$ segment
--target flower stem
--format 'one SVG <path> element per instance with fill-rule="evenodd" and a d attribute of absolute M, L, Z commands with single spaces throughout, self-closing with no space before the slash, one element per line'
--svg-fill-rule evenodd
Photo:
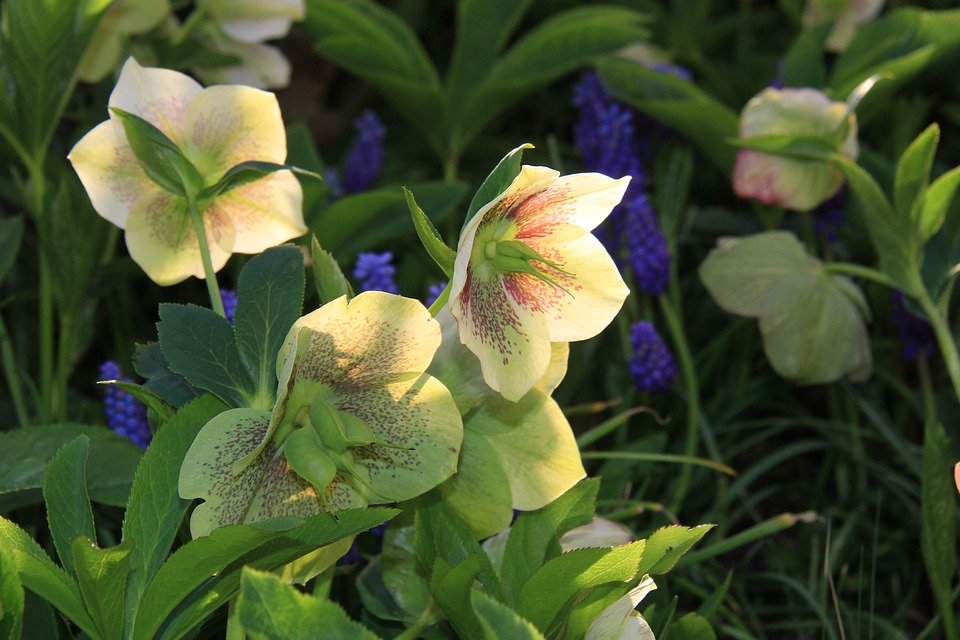
<path fill-rule="evenodd" d="M 0 355 L 5 376 L 20 428 L 29 425 L 29 415 L 27 411 L 20 382 L 19 374 L 14 357 L 12 341 L 5 322 L 0 316 Z"/>
<path fill-rule="evenodd" d="M 875 269 L 852 263 L 834 262 L 824 263 L 824 270 L 828 273 L 838 273 L 858 277 L 875 282 L 893 289 L 898 289 L 898 286 L 885 274 Z"/>
<path fill-rule="evenodd" d="M 929 320 L 934 330 L 935 335 L 958 401 L 960 403 L 960 357 L 946 317 L 931 299 L 925 287 L 920 287 L 916 298 Z"/>
<path fill-rule="evenodd" d="M 699 389 L 693 358 L 681 321 L 672 301 L 668 296 L 660 296 L 661 310 L 667 323 L 675 348 L 687 397 L 687 417 L 683 458 L 695 458 L 698 446 L 698 431 L 700 416 Z M 678 513 L 689 486 L 693 469 L 690 464 L 685 464 L 681 469 L 677 487 L 670 510 Z"/>
<path fill-rule="evenodd" d="M 200 210 L 193 195 L 188 193 L 187 202 L 189 213 L 197 237 L 205 275 L 205 279 L 213 310 L 222 317 L 226 317 L 225 311 L 219 289 L 215 271 L 213 267 L 206 233 Z"/>
<path fill-rule="evenodd" d="M 415 640 L 420 637 L 422 632 L 428 627 L 435 622 L 436 606 L 433 600 L 430 601 L 427 607 L 413 624 L 393 640 Z"/>

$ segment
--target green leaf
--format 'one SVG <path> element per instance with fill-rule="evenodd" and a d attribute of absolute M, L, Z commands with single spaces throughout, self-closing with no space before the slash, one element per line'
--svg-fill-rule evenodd
<path fill-rule="evenodd" d="M 644 554 L 645 541 L 637 541 L 620 547 L 575 549 L 549 560 L 532 575 L 522 587 L 517 603 L 517 611 L 545 633 L 551 630 L 554 622 L 570 602 L 579 594 L 600 585 L 611 582 L 624 583 L 638 576 L 641 558 Z"/>
<path fill-rule="evenodd" d="M 13 553 L 3 547 L 0 547 L 0 640 L 20 640 L 24 610 L 24 592 L 18 576 Z"/>
<path fill-rule="evenodd" d="M 313 134 L 305 123 L 300 122 L 287 126 L 287 162 L 296 166 L 301 167 L 322 175 L 325 169 L 325 165 L 316 148 L 313 138 Z M 309 215 L 322 203 L 329 198 L 331 191 L 330 185 L 325 182 L 319 182 L 315 180 L 309 180 L 302 184 L 303 192 L 303 211 Z"/>
<path fill-rule="evenodd" d="M 671 623 L 668 627 L 668 632 L 670 640 L 716 640 L 716 635 L 712 628 L 707 620 L 695 613 L 688 613 L 675 622 Z"/>
<path fill-rule="evenodd" d="M 254 383 L 244 366 L 234 338 L 234 332 L 226 320 L 211 310 L 194 305 L 161 304 L 159 309 L 160 321 L 157 325 L 160 347 L 171 371 L 180 374 L 191 384 L 214 394 L 231 406 L 242 407 L 255 399 Z"/>
<path fill-rule="evenodd" d="M 921 495 L 921 546 L 923 559 L 932 591 L 944 617 L 955 620 L 955 606 L 952 592 L 957 558 L 956 487 L 952 481 L 954 460 L 951 454 L 950 442 L 942 427 L 929 421 L 925 428 L 924 438 Z"/>
<path fill-rule="evenodd" d="M 130 571 L 130 553 L 132 544 L 129 540 L 118 546 L 107 549 L 100 549 L 89 537 L 81 536 L 72 542 L 72 554 L 80 590 L 88 611 L 93 618 L 97 627 L 101 632 L 98 637 L 113 639 L 124 637 L 125 601 L 124 595 L 128 576 Z"/>
<path fill-rule="evenodd" d="M 919 219 L 915 222 L 920 239 L 924 242 L 934 236 L 944 223 L 946 214 L 960 184 L 960 167 L 956 167 L 940 176 L 931 184 L 924 194 L 922 208 L 920 212 Z"/>
<path fill-rule="evenodd" d="M 824 23 L 801 31 L 787 52 L 783 60 L 782 76 L 784 85 L 788 87 L 810 87 L 819 88 L 824 86 L 826 82 L 826 71 L 824 61 L 824 46 L 828 36 L 834 26 L 829 23 Z"/>
<path fill-rule="evenodd" d="M 395 600 L 384 581 L 382 562 L 382 556 L 375 556 L 360 573 L 355 583 L 364 608 L 377 618 L 387 621 L 400 621 L 413 622 L 419 615 L 410 616 Z"/>
<path fill-rule="evenodd" d="M 292 325 L 299 317 L 302 310 L 305 282 L 303 255 L 298 247 L 290 244 L 270 249 L 254 257 L 245 265 L 238 278 L 237 291 L 237 303 L 234 319 L 234 331 L 237 349 L 251 379 L 255 381 L 257 403 L 249 406 L 271 410 L 275 400 L 277 355 Z"/>
<path fill-rule="evenodd" d="M 62 564 L 68 572 L 76 574 L 71 551 L 74 540 L 80 537 L 95 539 L 96 534 L 93 516 L 86 487 L 85 467 L 90 440 L 85 436 L 81 435 L 61 449 L 50 461 L 45 470 L 43 486 L 43 492 L 47 510 L 47 519 L 53 540 Z"/>
<path fill-rule="evenodd" d="M 31 428 L 16 429 L 0 433 L 0 511 L 40 502 L 45 468 L 49 460 L 65 445 L 82 435 L 90 439 L 89 458 L 86 466 L 87 486 L 91 499 L 97 502 L 113 506 L 123 506 L 129 493 L 131 481 L 142 452 L 135 444 L 104 427 L 75 424 L 62 424 Z"/>
<path fill-rule="evenodd" d="M 919 224 L 919 219 L 923 206 L 921 200 L 927 188 L 940 136 L 939 126 L 932 124 L 911 143 L 901 156 L 897 165 L 894 186 L 894 207 L 897 215 L 910 219 L 916 228 Z"/>
<path fill-rule="evenodd" d="M 8 520 L 0 517 L 0 547 L 9 552 L 17 569 L 19 578 L 24 587 L 35 593 L 52 605 L 84 631 L 90 637 L 97 637 L 93 621 L 87 612 L 77 583 L 64 571 L 52 562 L 40 546 L 24 531 Z"/>
<path fill-rule="evenodd" d="M 311 242 L 311 253 L 315 285 L 321 305 L 343 296 L 351 299 L 354 294 L 350 284 L 333 255 L 321 247 L 320 243 L 314 235 Z"/>
<path fill-rule="evenodd" d="M 252 160 L 242 162 L 232 167 L 213 185 L 203 188 L 197 195 L 198 201 L 211 200 L 232 190 L 260 179 L 266 176 L 279 171 L 289 171 L 296 175 L 323 181 L 323 176 L 315 172 L 288 164 L 281 164 L 269 162 Z"/>
<path fill-rule="evenodd" d="M 470 596 L 470 602 L 473 610 L 480 622 L 484 640 L 499 640 L 505 638 L 509 638 L 513 640 L 545 640 L 543 636 L 535 626 L 507 606 L 492 598 L 478 589 L 472 589 Z"/>
<path fill-rule="evenodd" d="M 614 53 L 625 46 L 642 39 L 646 34 L 643 15 L 628 8 L 600 5 L 567 9 L 545 20 L 524 34 L 492 67 L 484 80 L 474 90 L 464 105 L 451 104 L 453 110 L 451 140 L 452 153 L 459 154 L 490 121 L 529 94 L 570 72 L 589 63 L 598 56 Z"/>
<path fill-rule="evenodd" d="M 671 570 L 682 556 L 688 551 L 708 532 L 712 529 L 714 525 L 702 525 L 690 528 L 676 525 L 659 528 L 647 539 L 643 555 L 638 571 L 638 575 L 661 575 Z"/>
<path fill-rule="evenodd" d="M 240 525 L 224 527 L 184 545 L 164 563 L 145 592 L 135 623 L 133 640 L 153 639 L 159 631 L 159 638 L 176 638 L 187 632 L 239 592 L 241 568 L 245 565 L 262 570 L 274 570 L 338 539 L 367 530 L 400 513 L 392 508 L 341 510 L 335 517 L 326 513 L 313 516 L 294 528 L 267 528 L 280 526 L 282 522 L 262 523 L 258 526 Z"/>
<path fill-rule="evenodd" d="M 428 572 L 432 567 L 424 567 L 418 563 L 414 547 L 414 526 L 393 521 L 384 534 L 382 552 L 380 556 L 382 580 L 394 603 L 406 613 L 408 622 L 416 620 L 429 606 L 431 599 Z"/>
<path fill-rule="evenodd" d="M 411 28 L 393 12 L 369 0 L 307 0 L 307 17 L 302 27 L 314 38 L 316 49 L 335 64 L 362 78 L 378 89 L 408 120 L 424 134 L 438 152 L 442 149 L 436 125 L 437 111 L 442 99 L 439 79 L 435 68 Z M 332 248 L 331 244 L 324 238 L 325 245 Z"/>
<path fill-rule="evenodd" d="M 654 119 L 676 130 L 701 150 L 710 161 L 728 175 L 732 173 L 736 150 L 728 144 L 728 140 L 737 136 L 739 125 L 738 114 L 696 87 L 692 82 L 670 75 L 651 70 L 638 63 L 618 57 L 608 57 L 599 61 L 597 65 L 605 86 L 614 96 Z"/>
<path fill-rule="evenodd" d="M 23 233 L 23 221 L 21 217 L 5 217 L 0 220 L 0 284 L 3 281 L 9 270 L 14 263 L 20 247 Z"/>
<path fill-rule="evenodd" d="M 411 191 L 404 187 L 403 190 L 416 232 L 428 254 L 448 277 L 452 277 L 456 252 L 448 247 L 431 221 L 417 203 Z"/>
<path fill-rule="evenodd" d="M 146 380 L 144 387 L 175 407 L 181 407 L 191 400 L 200 396 L 200 391 L 188 383 L 184 377 L 171 371 L 158 342 L 136 344 L 133 360 L 135 372 Z"/>
<path fill-rule="evenodd" d="M 272 574 L 244 568 L 241 575 L 240 593 L 236 610 L 241 624 L 248 635 L 255 640 L 315 640 L 321 638 L 325 640 L 376 640 L 377 636 L 358 623 L 350 619 L 339 605 L 326 599 L 308 596 L 285 584 Z"/>
<path fill-rule="evenodd" d="M 468 557 L 452 568 L 441 556 L 436 559 L 431 573 L 430 590 L 434 600 L 461 638 L 470 638 L 479 637 L 480 625 L 470 609 L 462 605 L 468 599 L 473 583 L 479 576 L 485 555 L 481 554 Z"/>
<path fill-rule="evenodd" d="M 207 421 L 227 408 L 222 402 L 212 396 L 205 396 L 186 405 L 157 432 L 136 471 L 122 527 L 122 541 L 131 540 L 135 543 L 131 552 L 131 572 L 127 583 L 126 598 L 128 618 L 128 628 L 132 628 L 133 617 L 148 585 L 167 557 L 191 502 L 180 497 L 177 490 L 181 463 L 194 438 Z"/>
<path fill-rule="evenodd" d="M 195 194 L 201 191 L 204 179 L 183 152 L 160 129 L 141 117 L 112 106 L 111 110 L 119 119 L 126 134 L 127 140 L 139 163 L 149 178 L 163 189 L 178 196 L 185 197 L 188 192 Z"/>
<path fill-rule="evenodd" d="M 122 381 L 99 381 L 98 384 L 111 384 L 118 387 L 157 414 L 161 424 L 165 422 L 173 416 L 175 409 L 157 394 L 143 386 L 138 384 Z"/>
<path fill-rule="evenodd" d="M 599 489 L 599 479 L 589 479 L 579 483 L 553 502 L 539 510 L 522 514 L 515 523 L 509 535 L 504 553 L 502 572 L 502 583 L 509 602 L 515 602 L 523 586 L 538 569 L 551 558 L 560 554 L 559 537 L 571 529 L 589 523 L 594 515 L 596 495 Z"/>
<path fill-rule="evenodd" d="M 746 138 L 734 138 L 729 141 L 731 145 L 741 148 L 793 158 L 811 160 L 828 160 L 831 154 L 837 152 L 836 145 L 825 137 L 814 135 L 792 134 L 774 134 L 768 135 L 753 136 Z"/>
<path fill-rule="evenodd" d="M 872 241 L 879 258 L 881 270 L 897 283 L 906 293 L 915 294 L 920 286 L 916 273 L 918 267 L 917 248 L 909 218 L 897 216 L 879 185 L 863 168 L 836 153 L 833 157 L 845 174 L 849 185 L 858 203 Z"/>
<path fill-rule="evenodd" d="M 829 382 L 846 375 L 861 380 L 870 374 L 872 357 L 864 320 L 869 311 L 862 293 L 848 278 L 827 274 L 820 261 L 808 255 L 794 235 L 788 232 L 768 232 L 736 239 L 723 239 L 700 266 L 700 278 L 717 304 L 728 312 L 759 319 L 766 355 L 774 369 L 783 377 L 805 384 Z"/>
<path fill-rule="evenodd" d="M 506 190 L 521 171 L 523 150 L 534 148 L 532 144 L 524 143 L 504 156 L 481 184 L 470 203 L 462 227 L 464 228 L 480 209 L 491 202 Z"/>

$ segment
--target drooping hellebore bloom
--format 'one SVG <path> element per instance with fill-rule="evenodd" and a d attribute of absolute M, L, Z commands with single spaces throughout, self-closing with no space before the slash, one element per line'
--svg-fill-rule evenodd
<path fill-rule="evenodd" d="M 80 62 L 79 78 L 82 82 L 95 83 L 103 79 L 113 71 L 121 60 L 130 37 L 150 31 L 159 25 L 171 12 L 169 0 L 114 0 L 98 23 L 89 45 Z"/>
<path fill-rule="evenodd" d="M 810 27 L 828 21 L 834 21 L 834 25 L 825 43 L 825 49 L 834 52 L 840 52 L 845 50 L 856 34 L 857 28 L 874 20 L 881 11 L 885 0 L 807 0 L 803 15 L 803 26 Z"/>
<path fill-rule="evenodd" d="M 833 101 L 820 91 L 808 88 L 789 88 L 780 90 L 767 88 L 749 101 L 741 113 L 739 135 L 744 138 L 791 134 L 815 136 L 829 142 L 837 152 L 853 161 L 858 153 L 856 116 L 847 103 Z M 836 194 L 843 184 L 844 177 L 840 168 L 826 160 L 785 157 L 742 148 L 737 154 L 733 180 L 735 193 L 742 198 L 750 198 L 796 211 L 809 211 Z"/>
<path fill-rule="evenodd" d="M 291 64 L 277 47 L 257 42 L 252 43 L 236 41 L 222 33 L 214 26 L 206 31 L 209 46 L 215 51 L 238 59 L 238 64 L 195 68 L 195 73 L 207 84 L 239 84 L 261 89 L 277 89 L 284 88 L 290 84 Z"/>
<path fill-rule="evenodd" d="M 519 401 L 543 375 L 550 362 L 551 342 L 568 342 L 592 338 L 608 325 L 621 307 L 629 291 L 608 252 L 590 231 L 606 218 L 622 198 L 630 178 L 614 179 L 594 172 L 561 177 L 557 171 L 545 167 L 525 166 L 504 192 L 477 211 L 461 233 L 451 285 L 451 313 L 458 323 L 460 339 L 479 359 L 486 384 L 511 401 Z"/>
<path fill-rule="evenodd" d="M 278 398 L 272 412 L 250 409 L 231 409 L 217 416 L 203 427 L 184 459 L 178 486 L 182 498 L 203 498 L 191 517 L 191 531 L 196 538 L 222 526 L 286 516 L 304 517 L 325 511 L 407 500 L 423 493 L 455 474 L 463 434 L 462 423 L 454 399 L 443 384 L 425 372 L 440 344 L 441 328 L 419 301 L 371 290 L 348 301 L 344 296 L 297 320 L 277 358 Z"/>
<path fill-rule="evenodd" d="M 141 67 L 132 57 L 125 63 L 108 105 L 143 118 L 162 131 L 197 169 L 205 187 L 215 184 L 232 166 L 251 160 L 282 164 L 286 158 L 286 135 L 275 95 L 245 86 L 215 86 L 204 89 L 188 76 L 171 70 Z M 78 142 L 68 155 L 98 214 L 124 230 L 128 252 L 154 282 L 163 285 L 172 285 L 191 276 L 204 277 L 200 250 L 185 198 L 165 190 L 147 176 L 134 154 L 118 116 L 111 111 L 111 118 L 95 127 Z M 291 171 L 278 171 L 199 203 L 214 270 L 222 268 L 232 253 L 257 253 L 304 233 L 301 186 Z"/>
<path fill-rule="evenodd" d="M 239 42 L 256 43 L 282 38 L 289 32 L 292 22 L 302 20 L 305 16 L 305 0 L 198 0 L 198 10 L 202 11 L 218 24 L 221 30 L 232 39 Z"/>

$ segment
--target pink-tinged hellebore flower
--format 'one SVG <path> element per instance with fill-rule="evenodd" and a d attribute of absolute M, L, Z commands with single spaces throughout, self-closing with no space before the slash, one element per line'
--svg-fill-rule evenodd
<path fill-rule="evenodd" d="M 856 116 L 846 103 L 833 101 L 820 91 L 807 88 L 777 90 L 769 87 L 750 100 L 742 111 L 740 119 L 740 138 L 746 138 L 792 134 L 818 137 L 834 144 L 837 152 L 854 161 L 858 153 Z M 736 158 L 733 181 L 736 194 L 743 198 L 750 198 L 796 211 L 809 211 L 836 194 L 843 182 L 843 173 L 836 165 L 826 160 L 785 157 L 742 148 Z"/>
<path fill-rule="evenodd" d="M 846 49 L 856 34 L 857 28 L 874 20 L 880 12 L 884 4 L 884 0 L 807 0 L 803 15 L 803 26 L 810 27 L 828 21 L 833 21 L 834 25 L 825 43 L 826 49 L 833 52 L 840 52 Z"/>
<path fill-rule="evenodd" d="M 215 184 L 231 167 L 252 160 L 281 164 L 286 160 L 286 134 L 275 95 L 246 86 L 214 86 L 205 89 L 184 74 L 165 69 L 143 68 L 132 58 L 125 63 L 108 105 L 141 117 L 161 130 L 198 170 L 205 187 Z M 204 277 L 200 250 L 185 198 L 162 189 L 146 175 L 130 146 L 119 118 L 111 112 L 111 119 L 95 127 L 76 144 L 68 155 L 98 214 L 124 230 L 129 254 L 158 285 L 172 285 L 191 276 Z M 232 252 L 254 254 L 306 233 L 302 212 L 302 188 L 291 171 L 278 171 L 199 203 L 214 270 L 222 269 Z"/>
<path fill-rule="evenodd" d="M 504 192 L 477 211 L 461 233 L 451 285 L 451 311 L 459 327 L 460 340 L 479 358 L 485 382 L 509 401 L 519 401 L 543 375 L 551 360 L 551 342 L 568 342 L 591 338 L 604 329 L 619 311 L 629 291 L 609 254 L 590 231 L 606 218 L 622 198 L 630 178 L 614 179 L 594 172 L 561 177 L 557 171 L 545 167 L 525 166 Z"/>

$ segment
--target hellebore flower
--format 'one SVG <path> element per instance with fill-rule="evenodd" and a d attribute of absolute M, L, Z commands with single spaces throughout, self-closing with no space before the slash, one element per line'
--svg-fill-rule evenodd
<path fill-rule="evenodd" d="M 630 178 L 614 179 L 594 172 L 561 177 L 557 171 L 544 167 L 524 166 L 505 192 L 478 210 L 461 233 L 451 284 L 451 313 L 458 323 L 460 339 L 479 359 L 486 384 L 511 401 L 519 401 L 545 373 L 550 361 L 551 343 L 584 340 L 599 334 L 619 311 L 629 291 L 607 251 L 590 231 L 606 218 L 622 198 Z"/>
<path fill-rule="evenodd" d="M 206 187 L 213 185 L 233 166 L 251 160 L 280 164 L 286 160 L 286 136 L 275 95 L 245 86 L 216 86 L 205 89 L 186 75 L 170 70 L 142 67 L 131 57 L 125 64 L 109 100 L 109 106 L 139 116 L 161 130 L 194 166 Z M 187 199 L 164 189 L 148 177 L 131 148 L 119 117 L 111 112 L 111 119 L 96 126 L 76 144 L 68 155 L 98 214 L 126 231 L 126 243 L 131 256 L 157 284 L 172 285 L 191 276 L 205 277 L 198 240 L 189 213 Z M 215 272 L 222 268 L 233 252 L 254 254 L 305 233 L 302 212 L 302 188 L 291 172 L 284 169 L 198 202 Z"/>
<path fill-rule="evenodd" d="M 434 377 L 424 373 L 441 341 L 440 325 L 418 301 L 380 292 L 366 292 L 349 301 L 342 296 L 295 322 L 277 359 L 278 399 L 272 412 L 250 409 L 232 409 L 217 416 L 201 430 L 185 458 L 178 483 L 181 497 L 206 500 L 194 510 L 190 527 L 195 538 L 223 526 L 286 516 L 303 517 L 326 511 L 407 500 L 427 491 L 455 474 L 463 434 L 461 419 L 450 391 Z"/>
<path fill-rule="evenodd" d="M 114 70 L 121 59 L 128 41 L 131 36 L 148 32 L 158 26 L 172 11 L 168 0 L 114 0 L 100 20 L 91 41 L 80 62 L 79 79 L 87 83 L 96 83 L 103 79 Z"/>
<path fill-rule="evenodd" d="M 292 22 L 302 20 L 306 14 L 304 0 L 199 0 L 198 8 L 213 19 L 227 36 L 236 41 L 246 43 L 256 43 L 281 38 L 289 32 Z"/>
<path fill-rule="evenodd" d="M 242 42 L 231 39 L 215 28 L 207 30 L 210 47 L 217 52 L 235 57 L 239 60 L 239 64 L 195 68 L 196 73 L 206 84 L 239 84 L 261 89 L 279 89 L 290 85 L 291 64 L 278 48 L 266 44 Z"/>
<path fill-rule="evenodd" d="M 840 52 L 845 50 L 853 39 L 859 26 L 873 21 L 880 12 L 884 4 L 884 0 L 807 0 L 803 15 L 803 26 L 810 27 L 828 21 L 834 21 L 834 26 L 827 39 L 825 45 L 826 49 L 833 52 Z"/>
<path fill-rule="evenodd" d="M 740 116 L 740 138 L 747 138 L 791 134 L 813 136 L 829 141 L 840 154 L 854 161 L 858 153 L 856 116 L 846 103 L 833 101 L 820 91 L 808 88 L 776 90 L 768 87 L 748 102 Z M 772 204 L 796 211 L 809 211 L 836 194 L 843 184 L 843 174 L 840 168 L 827 160 L 785 157 L 742 148 L 737 155 L 733 179 L 735 191 L 739 197 L 756 199 L 766 204 Z"/>

